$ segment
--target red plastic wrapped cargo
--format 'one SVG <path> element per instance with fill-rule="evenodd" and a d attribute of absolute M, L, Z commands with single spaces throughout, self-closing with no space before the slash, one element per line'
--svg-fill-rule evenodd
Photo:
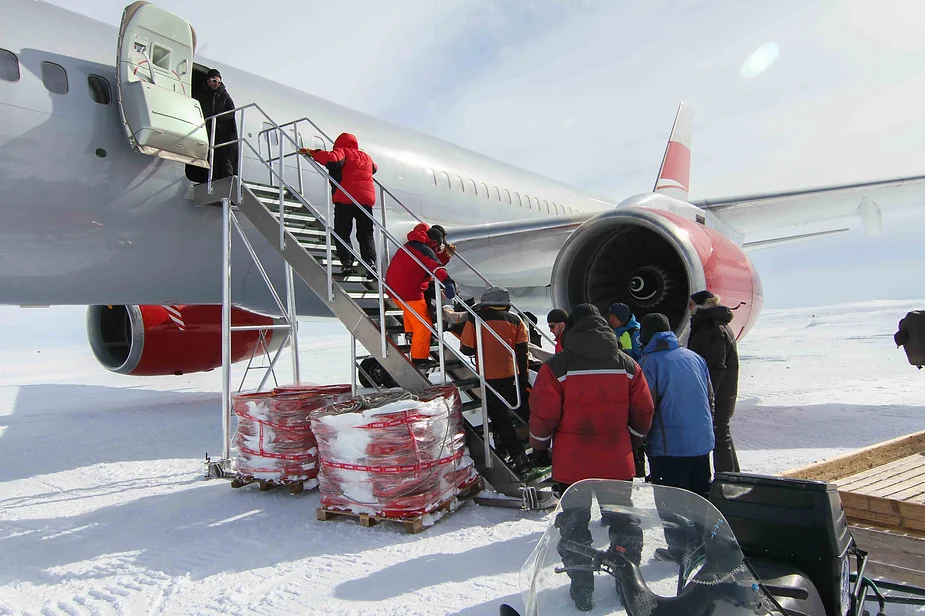
<path fill-rule="evenodd" d="M 243 477 L 283 483 L 303 481 L 306 489 L 315 487 L 318 470 L 317 459 L 317 443 L 308 418 L 309 413 L 350 395 L 350 385 L 328 386 L 293 386 L 281 387 L 269 392 L 238 395 L 234 397 L 233 407 L 238 419 L 238 429 L 235 441 L 239 453 L 235 463 L 236 472 Z"/>
<path fill-rule="evenodd" d="M 311 423 L 318 442 L 320 469 L 321 504 L 323 508 L 399 518 L 419 516 L 433 511 L 454 498 L 460 489 L 467 487 L 478 479 L 472 460 L 466 456 L 459 394 L 454 385 L 432 388 L 413 394 L 394 389 L 375 395 L 351 398 L 311 413 Z"/>

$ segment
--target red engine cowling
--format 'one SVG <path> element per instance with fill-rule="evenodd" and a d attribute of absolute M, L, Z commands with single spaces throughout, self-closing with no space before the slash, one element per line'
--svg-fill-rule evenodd
<path fill-rule="evenodd" d="M 221 365 L 222 334 L 221 321 L 221 305 L 189 305 L 171 306 L 149 305 L 114 305 L 110 306 L 88 306 L 87 331 L 91 348 L 96 358 L 105 368 L 116 373 L 142 376 L 192 373 L 211 370 Z M 232 332 L 232 363 L 250 358 L 259 341 L 259 330 Z M 284 321 L 232 307 L 232 325 L 275 325 Z M 267 330 L 264 337 L 271 353 L 277 350 L 286 338 L 283 330 Z"/>
<path fill-rule="evenodd" d="M 612 302 L 622 302 L 628 304 L 638 319 L 647 314 L 657 312 L 666 314 L 674 331 L 680 336 L 686 334 L 689 324 L 687 309 L 690 294 L 704 288 L 721 297 L 723 303 L 733 309 L 734 318 L 731 325 L 738 339 L 745 335 L 759 316 L 763 300 L 761 284 L 755 268 L 742 250 L 721 233 L 673 212 L 636 206 L 622 208 L 596 216 L 579 227 L 564 244 L 557 257 L 552 273 L 552 294 L 556 306 L 574 306 L 580 303 L 593 303 L 604 313 Z"/>

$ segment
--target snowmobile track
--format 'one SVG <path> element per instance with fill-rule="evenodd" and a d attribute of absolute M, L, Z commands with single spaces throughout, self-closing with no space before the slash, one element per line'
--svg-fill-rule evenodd
<path fill-rule="evenodd" d="M 402 517 L 377 516 L 364 513 L 357 513 L 334 509 L 327 509 L 320 506 L 317 510 L 317 520 L 326 521 L 341 517 L 357 519 L 362 527 L 372 527 L 382 521 L 402 523 L 407 534 L 419 534 L 428 527 L 424 525 L 424 516 Z M 464 488 L 460 489 L 456 496 L 445 501 L 426 515 L 433 515 L 440 512 L 451 513 L 460 507 L 452 508 L 454 502 L 458 502 L 461 507 L 462 502 L 472 499 L 484 489 L 484 480 L 480 477 L 476 482 Z"/>

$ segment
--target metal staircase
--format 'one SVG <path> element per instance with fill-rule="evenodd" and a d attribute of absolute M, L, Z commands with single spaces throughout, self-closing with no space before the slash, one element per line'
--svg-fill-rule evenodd
<path fill-rule="evenodd" d="M 299 145 L 284 129 L 291 127 L 295 134 L 299 122 L 308 122 L 331 143 L 331 139 L 307 118 L 279 126 L 254 103 L 229 112 L 240 116 L 239 126 L 244 126 L 244 112 L 257 113 L 279 133 L 279 156 L 266 158 L 245 139 L 239 139 L 238 170 L 242 167 L 245 146 L 269 172 L 273 185 L 242 181 L 235 177 L 212 181 L 210 169 L 208 182 L 196 187 L 196 202 L 201 205 L 221 203 L 224 212 L 225 252 L 225 312 L 230 312 L 230 249 L 232 228 L 237 228 L 282 311 L 286 310 L 238 224 L 237 213 L 243 215 L 276 249 L 293 271 L 323 300 L 351 334 L 352 383 L 356 391 L 358 371 L 367 385 L 384 382 L 383 369 L 396 385 L 411 391 L 432 385 L 431 377 L 456 384 L 463 398 L 467 445 L 479 472 L 499 493 L 521 499 L 524 507 L 533 508 L 543 501 L 535 487 L 549 477 L 548 473 L 532 473 L 529 478 L 518 473 L 489 445 L 488 416 L 481 399 L 491 388 L 473 363 L 445 340 L 440 297 L 443 285 L 437 280 L 437 320 L 432 329 L 432 356 L 440 372 L 429 374 L 415 366 L 406 354 L 409 345 L 401 343 L 404 331 L 400 301 L 391 299 L 385 280 L 384 264 L 390 249 L 405 250 L 403 241 L 389 233 L 385 223 L 385 210 L 381 206 L 382 222 L 372 217 L 379 255 L 375 269 L 370 271 L 347 237 L 345 243 L 358 262 L 360 274 L 340 277 L 340 266 L 333 258 L 334 235 L 331 196 L 321 208 L 302 195 L 302 164 L 309 165 L 308 172 L 321 174 L 325 180 L 339 186 L 318 163 L 297 153 Z M 515 352 L 467 306 L 463 306 L 476 326 L 478 366 L 484 365 L 481 356 L 483 335 L 493 335 L 515 359 Z M 298 188 L 286 182 L 284 162 L 293 155 L 298 161 Z M 226 389 L 223 410 L 226 429 L 225 459 L 229 459 L 230 390 Z M 380 207 L 387 194 L 414 219 L 421 220 L 377 181 Z M 287 281 L 288 315 L 294 324 L 295 316 L 291 281 Z M 457 253 L 457 259 L 488 285 L 489 281 Z M 357 357 L 356 342 L 368 351 L 369 356 Z M 283 140 L 291 142 L 291 154 L 284 153 Z M 513 410 L 521 405 L 519 400 L 506 405 Z M 210 151 L 222 146 L 210 140 Z M 425 267 L 411 254 L 420 267 Z M 231 329 L 228 319 L 226 333 Z"/>

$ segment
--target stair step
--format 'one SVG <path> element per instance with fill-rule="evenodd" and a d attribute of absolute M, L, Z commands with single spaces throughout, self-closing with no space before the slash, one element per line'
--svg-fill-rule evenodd
<path fill-rule="evenodd" d="M 472 401 L 466 402 L 461 405 L 461 410 L 464 412 L 477 409 L 480 409 L 482 405 L 480 400 L 474 400 Z"/>
<path fill-rule="evenodd" d="M 465 379 L 458 380 L 454 380 L 453 383 L 456 387 L 462 391 L 464 391 L 477 388 L 481 386 L 481 379 L 477 377 Z"/>

